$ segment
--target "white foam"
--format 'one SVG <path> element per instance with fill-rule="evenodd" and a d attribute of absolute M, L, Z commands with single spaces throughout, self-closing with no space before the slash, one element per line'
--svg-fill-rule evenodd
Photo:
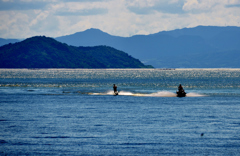
<path fill-rule="evenodd" d="M 202 94 L 196 93 L 187 93 L 186 96 L 189 97 L 200 97 L 207 96 Z"/>
<path fill-rule="evenodd" d="M 135 93 L 122 91 L 118 93 L 120 94 L 119 95 L 134 96 L 138 96 L 153 97 L 176 97 L 176 94 L 171 92 L 166 91 L 162 91 L 154 93 L 147 94 L 141 93 Z"/>
<path fill-rule="evenodd" d="M 106 95 L 114 95 L 114 91 L 108 91 L 107 90 Z"/>
<path fill-rule="evenodd" d="M 142 97 L 140 96 L 145 97 L 177 97 L 177 94 L 172 92 L 166 91 L 158 91 L 160 92 L 145 94 L 147 93 L 136 93 L 125 91 L 121 91 L 117 94 L 123 96 L 138 96 Z M 196 93 L 188 93 L 187 92 L 186 97 L 200 97 L 207 96 L 202 94 Z M 108 92 L 100 93 L 90 93 L 88 94 L 95 95 L 114 95 L 114 92 L 112 91 L 106 91 Z"/>
<path fill-rule="evenodd" d="M 131 92 L 121 91 L 117 94 L 120 95 L 132 96 L 136 95 L 135 94 Z"/>
<path fill-rule="evenodd" d="M 160 97 L 176 97 L 176 94 L 168 91 L 161 91 L 159 92 L 150 94 L 147 96 Z"/>

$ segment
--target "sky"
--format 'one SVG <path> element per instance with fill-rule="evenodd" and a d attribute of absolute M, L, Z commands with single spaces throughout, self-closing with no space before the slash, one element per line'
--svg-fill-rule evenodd
<path fill-rule="evenodd" d="M 92 28 L 96 28 L 115 36 L 127 37 L 139 34 L 151 34 L 163 31 L 167 31 L 177 29 L 195 27 L 199 25 L 210 26 L 240 26 L 240 0 L 0 0 L 0 38 L 12 38 L 21 39 L 35 36 L 44 35 L 50 37 L 57 37 L 76 33 Z"/>

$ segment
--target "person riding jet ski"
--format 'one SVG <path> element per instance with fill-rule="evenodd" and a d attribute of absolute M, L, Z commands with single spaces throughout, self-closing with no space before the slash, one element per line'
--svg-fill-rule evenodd
<path fill-rule="evenodd" d="M 117 95 L 118 95 L 117 87 L 114 83 L 113 86 L 114 94 Z"/>
<path fill-rule="evenodd" d="M 186 95 L 186 94 L 181 84 L 180 84 L 178 88 L 178 91 L 176 92 L 178 97 L 185 97 Z"/>

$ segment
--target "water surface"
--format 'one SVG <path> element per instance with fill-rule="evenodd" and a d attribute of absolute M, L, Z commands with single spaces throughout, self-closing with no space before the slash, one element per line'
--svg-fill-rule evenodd
<path fill-rule="evenodd" d="M 168 70 L 150 69 L 146 70 L 138 69 L 112 69 L 108 70 L 80 69 L 50 69 L 46 70 L 10 69 L 0 69 L 0 155 L 240 155 L 240 149 L 240 78 L 240 69 L 184 69 Z M 175 93 L 180 82 L 187 93 L 187 97 L 178 98 Z M 118 86 L 119 96 L 113 96 L 112 86 L 114 83 Z"/>

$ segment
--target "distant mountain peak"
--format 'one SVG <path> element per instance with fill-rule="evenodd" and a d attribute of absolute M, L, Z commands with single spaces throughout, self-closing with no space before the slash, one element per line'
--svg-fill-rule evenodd
<path fill-rule="evenodd" d="M 102 31 L 102 30 L 95 28 L 89 28 L 91 29 L 86 29 L 85 31 L 74 33 L 77 34 L 83 34 L 94 35 L 92 34 L 97 35 L 103 35 L 101 34 L 110 35 L 107 33 Z"/>
<path fill-rule="evenodd" d="M 85 30 L 86 31 L 97 31 L 104 32 L 99 29 L 95 28 L 90 28 Z"/>

